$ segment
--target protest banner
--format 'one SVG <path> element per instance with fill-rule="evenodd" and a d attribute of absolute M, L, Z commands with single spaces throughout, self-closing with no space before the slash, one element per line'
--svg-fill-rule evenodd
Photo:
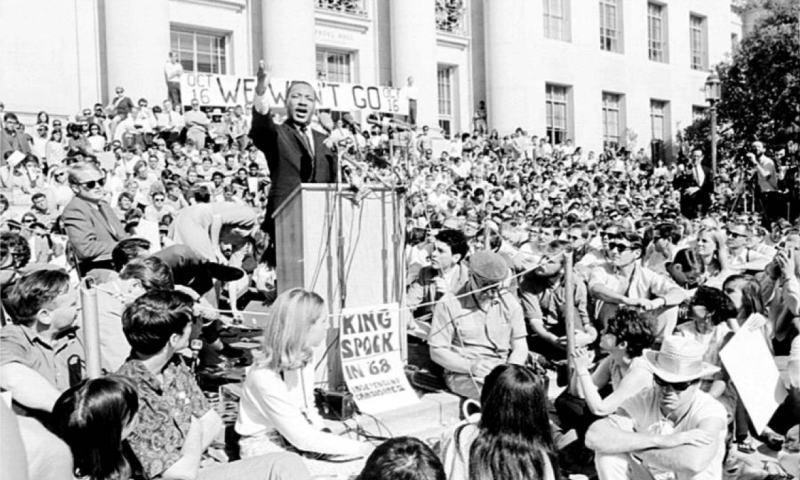
<path fill-rule="evenodd" d="M 400 343 L 400 314 L 396 304 L 384 304 L 379 306 L 343 309 L 341 316 L 340 331 L 340 352 L 344 379 L 358 406 L 365 413 L 374 414 L 416 403 L 418 400 L 405 375 L 401 358 Z"/>
<path fill-rule="evenodd" d="M 404 91 L 395 87 L 329 82 L 319 82 L 315 84 L 318 100 L 317 109 L 329 109 L 335 111 L 351 111 L 364 110 L 368 113 L 375 112 L 404 115 L 408 114 L 408 99 Z M 239 105 L 244 106 L 254 98 L 256 82 L 256 77 L 242 77 L 201 73 L 184 73 L 181 78 L 181 97 L 184 104 L 189 105 L 193 100 L 197 100 L 201 107 L 225 107 Z M 272 78 L 266 95 L 273 108 L 285 108 L 285 95 L 287 87 L 291 84 L 290 80 Z"/>
<path fill-rule="evenodd" d="M 720 352 L 720 357 L 737 390 L 757 432 L 762 432 L 778 406 L 782 403 L 787 394 L 774 359 L 767 345 L 766 340 L 760 329 L 752 329 L 750 326 L 756 317 L 751 316 Z"/>

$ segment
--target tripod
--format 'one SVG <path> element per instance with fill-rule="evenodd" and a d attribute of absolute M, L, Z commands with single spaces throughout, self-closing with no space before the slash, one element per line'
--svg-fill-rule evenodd
<path fill-rule="evenodd" d="M 751 178 L 748 178 L 748 174 L 743 166 L 738 166 L 737 171 L 739 180 L 733 190 L 737 192 L 728 210 L 728 217 L 730 218 L 737 209 L 738 205 L 741 203 L 745 214 L 750 212 L 755 213 L 755 193 Z M 750 210 L 748 210 L 748 202 L 750 205 Z"/>

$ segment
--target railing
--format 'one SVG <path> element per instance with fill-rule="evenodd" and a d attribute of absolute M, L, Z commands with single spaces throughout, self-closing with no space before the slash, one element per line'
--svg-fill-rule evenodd
<path fill-rule="evenodd" d="M 368 14 L 366 6 L 366 0 L 317 0 L 317 8 L 322 10 L 357 16 L 362 17 L 366 17 Z"/>
<path fill-rule="evenodd" d="M 465 0 L 436 0 L 436 26 L 438 31 L 458 35 L 464 36 L 468 35 L 468 25 L 469 19 Z"/>

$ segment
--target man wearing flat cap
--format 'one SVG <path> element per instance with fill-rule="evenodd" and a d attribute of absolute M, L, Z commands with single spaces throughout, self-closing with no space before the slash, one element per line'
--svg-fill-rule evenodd
<path fill-rule="evenodd" d="M 429 344 L 432 360 L 445 369 L 445 381 L 452 392 L 465 397 L 479 399 L 485 376 L 496 366 L 505 363 L 524 364 L 528 355 L 528 350 L 522 309 L 518 301 L 504 286 L 509 274 L 509 267 L 501 255 L 488 251 L 478 251 L 469 258 L 468 265 L 470 271 L 469 282 L 455 294 L 448 291 L 434 308 Z"/>
<path fill-rule="evenodd" d="M 595 462 L 599 479 L 661 478 L 663 474 L 672 472 L 677 480 L 721 479 L 723 458 L 725 452 L 726 412 L 722 404 L 700 389 L 701 380 L 716 373 L 719 368 L 703 361 L 705 346 L 688 337 L 668 336 L 659 351 L 645 350 L 644 357 L 653 373 L 654 387 L 643 391 L 625 401 L 615 414 L 594 423 L 586 434 L 586 446 L 595 451 Z"/>

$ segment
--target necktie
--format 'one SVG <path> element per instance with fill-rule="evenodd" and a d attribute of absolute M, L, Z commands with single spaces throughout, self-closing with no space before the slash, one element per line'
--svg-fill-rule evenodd
<path fill-rule="evenodd" d="M 304 165 L 301 165 L 301 177 L 307 182 L 313 182 L 315 174 L 315 166 L 314 151 L 311 145 L 308 134 L 308 126 L 298 126 L 301 139 L 309 154 L 307 162 L 303 161 Z"/>

